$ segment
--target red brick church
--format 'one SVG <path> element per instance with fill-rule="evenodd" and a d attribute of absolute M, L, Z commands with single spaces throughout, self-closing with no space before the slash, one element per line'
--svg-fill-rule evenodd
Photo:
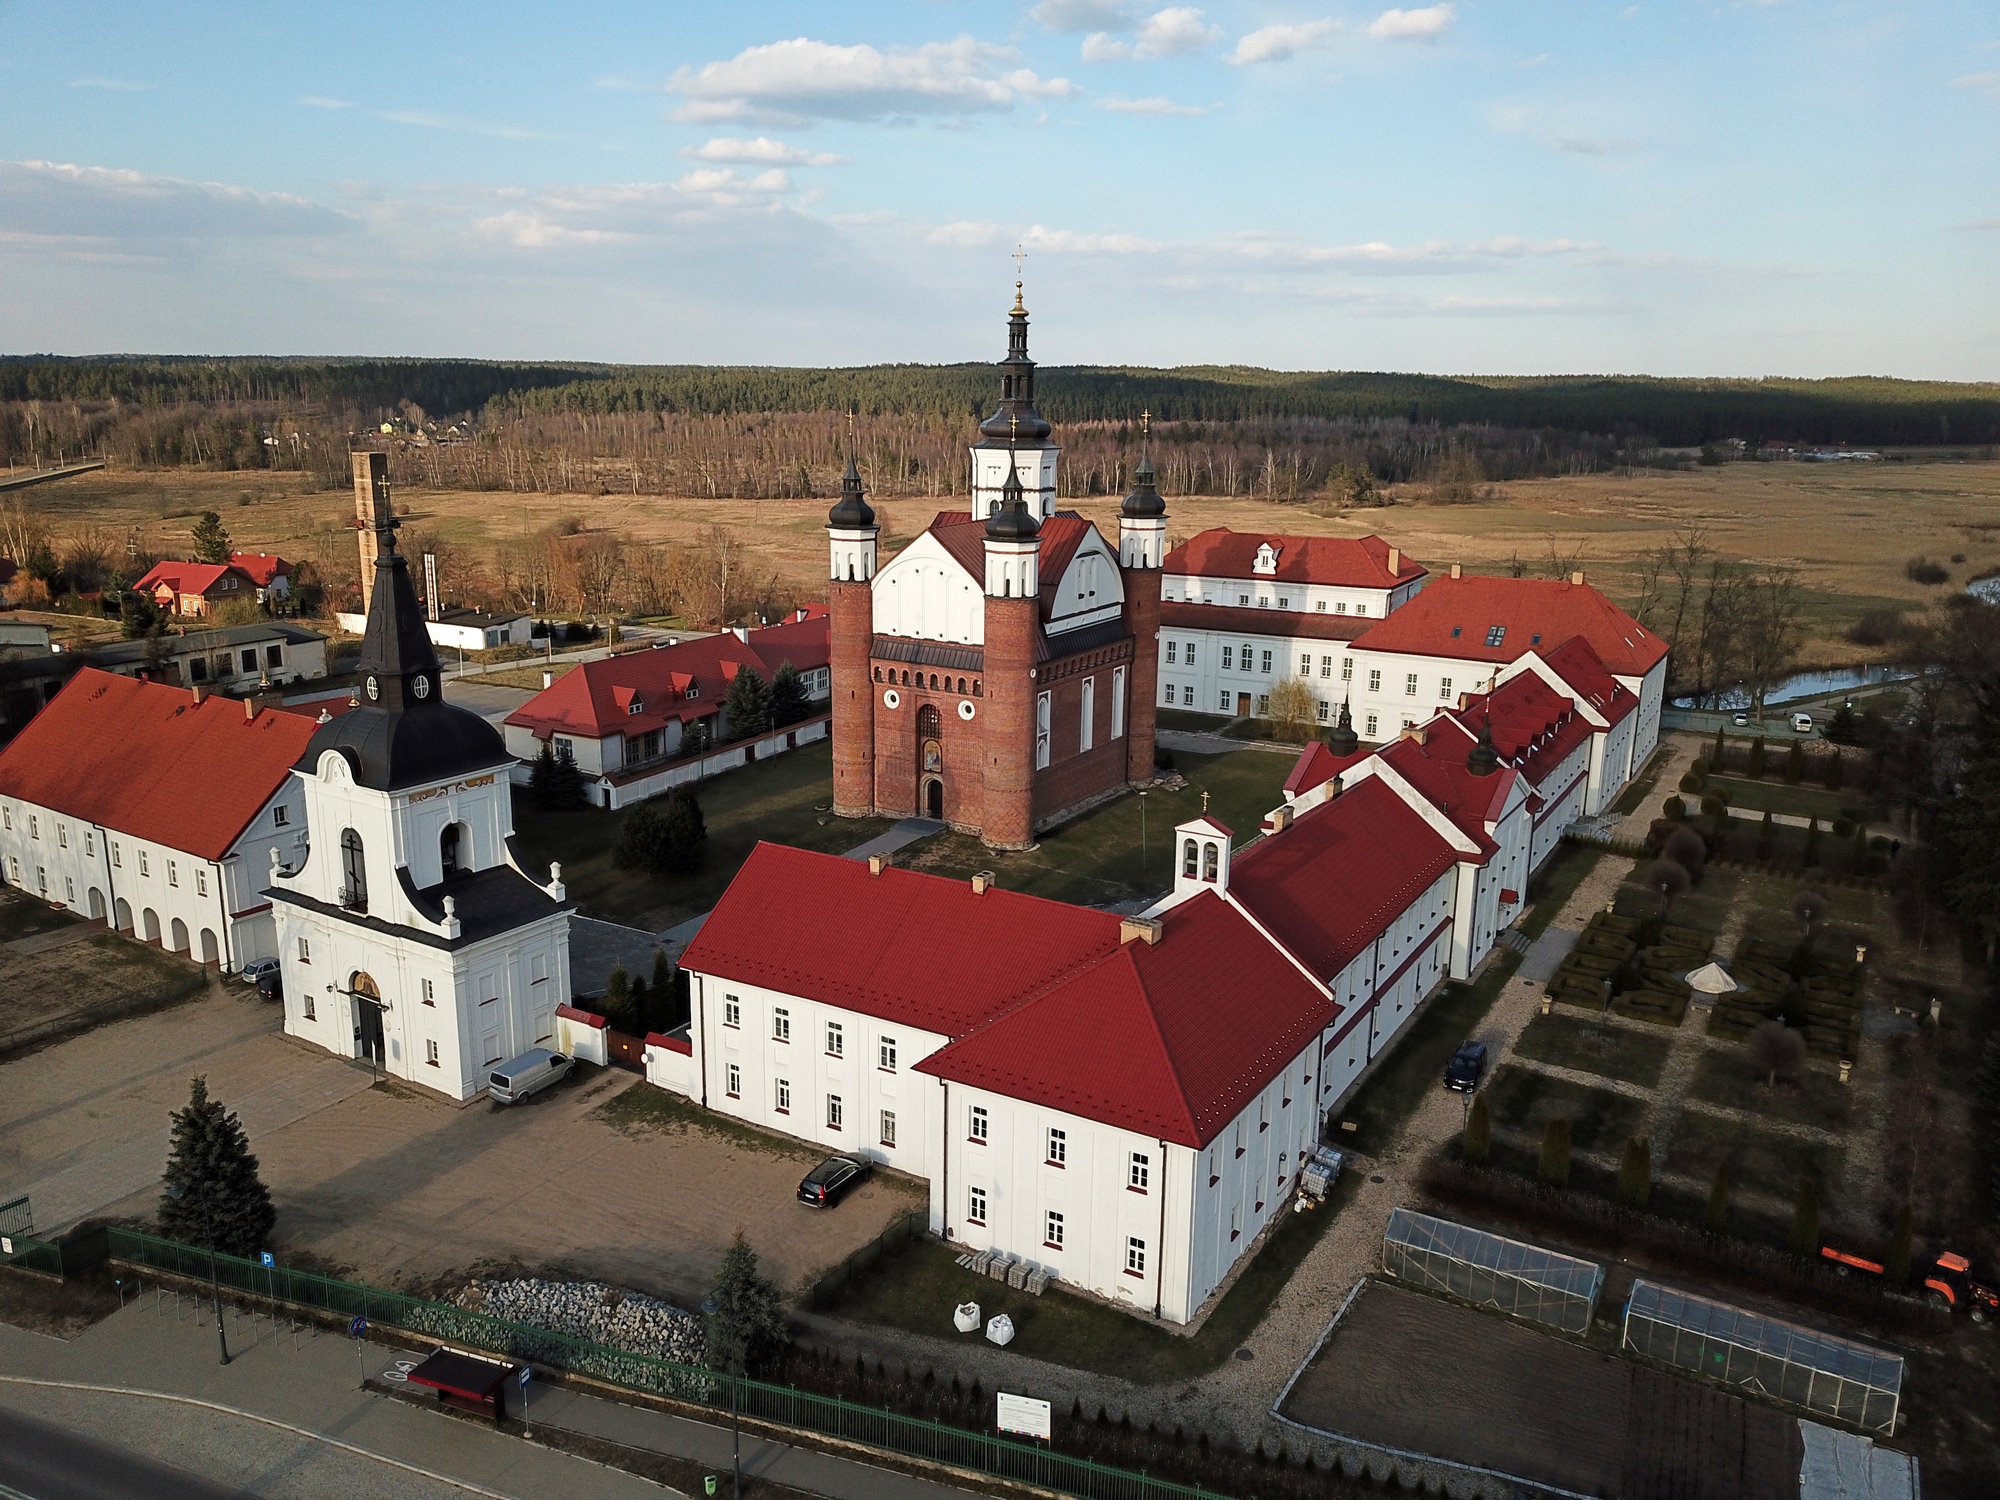
<path fill-rule="evenodd" d="M 1117 548 L 1076 512 L 1055 509 L 1057 448 L 1034 402 L 1034 365 L 1027 353 L 1027 316 L 1017 283 L 999 406 L 972 447 L 971 510 L 939 513 L 923 534 L 878 568 L 879 529 L 852 459 L 829 517 L 835 813 L 845 816 L 934 816 L 1001 849 L 1031 848 L 1038 831 L 1153 775 L 1158 632 L 1166 519 L 1150 466 L 1143 458 L 1121 513 Z"/>

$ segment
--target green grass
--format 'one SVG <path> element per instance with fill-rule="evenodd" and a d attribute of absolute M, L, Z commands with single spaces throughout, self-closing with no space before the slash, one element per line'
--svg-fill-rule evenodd
<path fill-rule="evenodd" d="M 0 890 L 0 943 L 70 926 L 82 919 L 75 915 L 23 894 Z"/>
<path fill-rule="evenodd" d="M 1637 1128 L 1645 1108 L 1640 1100 L 1542 1075 L 1525 1068 L 1506 1066 L 1500 1069 L 1486 1090 L 1495 1128 L 1518 1133 L 1527 1146 L 1537 1147 L 1548 1123 L 1557 1118 L 1569 1119 L 1572 1145 L 1576 1151 L 1617 1150 Z"/>
<path fill-rule="evenodd" d="M 1732 811 L 1818 817 L 1825 832 L 1847 807 L 1866 812 L 1869 798 L 1857 789 L 1846 787 L 1836 793 L 1811 784 L 1788 785 L 1782 778 L 1782 757 L 1777 768 L 1760 781 L 1728 776 L 1709 777 L 1709 789 L 1721 789 Z M 1698 802 L 1698 795 L 1682 794 L 1692 807 Z"/>
<path fill-rule="evenodd" d="M 897 856 L 899 865 L 956 878 L 991 869 L 1004 888 L 1079 904 L 1098 905 L 1159 894 L 1172 884 L 1172 833 L 1174 824 L 1201 815 L 1203 791 L 1210 794 L 1209 812 L 1232 829 L 1238 847 L 1257 833 L 1264 815 L 1283 802 L 1283 784 L 1294 763 L 1288 758 L 1247 749 L 1220 755 L 1178 755 L 1175 764 L 1189 784 L 1181 792 L 1152 791 L 1143 799 L 1127 794 L 1041 837 L 1035 850 L 997 854 L 973 836 L 947 831 Z"/>
<path fill-rule="evenodd" d="M 1162 708 L 1157 711 L 1156 725 L 1157 729 L 1202 733 L 1219 733 L 1228 720 L 1228 715 L 1208 714 L 1186 709 L 1172 709 Z"/>
<path fill-rule="evenodd" d="M 1570 899 L 1601 856 L 1601 852 L 1584 846 L 1565 843 L 1559 846 L 1557 851 L 1531 880 L 1528 895 L 1532 908 L 1520 924 L 1522 932 L 1531 939 L 1539 938 Z"/>
<path fill-rule="evenodd" d="M 1783 1135 L 1689 1109 L 1681 1112 L 1674 1126 L 1668 1166 L 1701 1182 L 1709 1181 L 1718 1163 L 1728 1161 L 1732 1187 L 1790 1201 L 1807 1175 L 1816 1178 L 1824 1189 L 1837 1179 L 1844 1149 Z"/>
<path fill-rule="evenodd" d="M 1673 899 L 1666 918 L 1667 924 L 1700 929 L 1714 935 L 1720 932 L 1732 905 L 1743 897 L 1746 882 L 1755 882 L 1763 878 L 1743 871 L 1711 868 L 1700 873 L 1698 884 L 1689 892 Z M 1641 860 L 1618 890 L 1616 901 L 1618 914 L 1643 919 L 1656 916 L 1660 907 L 1657 894 L 1640 883 L 1651 862 Z"/>
<path fill-rule="evenodd" d="M 569 894 L 585 915 L 661 929 L 711 908 L 759 839 L 841 854 L 892 826 L 888 821 L 835 819 L 831 814 L 831 747 L 823 741 L 703 781 L 695 788 L 709 837 L 705 868 L 691 877 L 665 878 L 620 868 L 615 857 L 622 826 L 631 809 L 614 812 L 589 808 L 558 812 L 539 809 L 525 794 L 515 801 L 517 828 L 532 868 L 560 860 Z"/>
<path fill-rule="evenodd" d="M 1636 1032 L 1623 1027 L 1604 1026 L 1557 1012 L 1534 1018 L 1514 1045 L 1517 1056 L 1615 1078 L 1646 1088 L 1655 1087 L 1673 1039 L 1668 1033 Z"/>
<path fill-rule="evenodd" d="M 1833 1131 L 1845 1129 L 1850 1120 L 1849 1104 L 1854 1089 L 1819 1073 L 1809 1072 L 1795 1083 L 1768 1087 L 1742 1053 L 1709 1051 L 1699 1060 L 1689 1094 L 1694 1098 L 1739 1109 L 1767 1119 L 1809 1125 Z"/>

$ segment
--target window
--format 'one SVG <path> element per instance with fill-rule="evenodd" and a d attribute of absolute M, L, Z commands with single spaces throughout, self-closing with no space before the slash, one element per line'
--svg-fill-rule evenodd
<path fill-rule="evenodd" d="M 279 804 L 273 807 L 273 820 L 274 826 L 282 827 L 289 825 L 289 808 L 284 804 Z"/>
<path fill-rule="evenodd" d="M 1177 689 L 1175 685 L 1167 682 L 1164 686 L 1164 696 L 1163 701 L 1166 706 L 1172 707 L 1177 702 Z"/>
<path fill-rule="evenodd" d="M 1233 658 L 1234 650 L 1232 646 L 1225 645 L 1221 649 L 1222 654 L 1221 667 L 1225 670 L 1231 670 L 1233 666 Z"/>
<path fill-rule="evenodd" d="M 1341 665 L 1341 681 L 1352 681 L 1353 665 L 1352 659 L 1343 657 Z"/>
<path fill-rule="evenodd" d="M 1245 1123 L 1239 1118 L 1234 1127 L 1234 1155 L 1239 1158 L 1245 1154 Z"/>
<path fill-rule="evenodd" d="M 1411 673 L 1406 675 L 1406 685 L 1405 689 L 1406 695 L 1413 696 L 1417 694 L 1418 688 L 1418 674 Z"/>
<path fill-rule="evenodd" d="M 844 1108 L 841 1097 L 837 1095 L 827 1095 L 826 1122 L 827 1128 L 831 1130 L 839 1130 L 843 1128 Z"/>
<path fill-rule="evenodd" d="M 1312 658 L 1309 652 L 1300 656 L 1299 671 L 1300 677 L 1307 677 L 1311 675 Z"/>
<path fill-rule="evenodd" d="M 884 1036 L 878 1039 L 878 1067 L 882 1070 L 892 1072 L 897 1070 L 897 1043 L 895 1038 Z"/>
<path fill-rule="evenodd" d="M 1452 678 L 1446 677 L 1440 679 L 1440 700 L 1450 700 L 1452 696 Z"/>
<path fill-rule="evenodd" d="M 1231 697 L 1229 691 L 1225 689 L 1219 693 L 1219 701 L 1218 706 L 1220 711 L 1228 712 L 1231 704 Z"/>
<path fill-rule="evenodd" d="M 94 831 L 86 830 L 84 850 L 86 856 L 94 856 Z"/>
<path fill-rule="evenodd" d="M 1366 616 L 1368 611 L 1366 603 L 1357 603 L 1355 609 L 1356 616 Z"/>
<path fill-rule="evenodd" d="M 983 1106 L 971 1106 L 969 1117 L 969 1140 L 984 1144 L 989 1138 L 989 1121 L 988 1110 Z"/>
<path fill-rule="evenodd" d="M 559 736 L 552 736 L 552 754 L 559 759 L 566 755 L 574 759 L 574 745 L 571 738 Z M 696 695 L 691 689 L 686 696 L 691 698 Z"/>
<path fill-rule="evenodd" d="M 1196 840 L 1189 838 L 1184 841 L 1183 850 L 1182 875 L 1188 879 L 1196 879 L 1198 872 L 1198 853 Z"/>
<path fill-rule="evenodd" d="M 896 1114 L 889 1110 L 881 1110 L 880 1115 L 879 1143 L 884 1147 L 893 1149 L 896 1145 Z"/>
<path fill-rule="evenodd" d="M 440 835 L 441 872 L 447 877 L 458 873 L 460 868 L 461 829 L 459 824 L 453 823 L 446 826 Z"/>
<path fill-rule="evenodd" d="M 64 883 L 66 901 L 72 905 L 75 901 L 75 890 L 73 878 L 65 876 Z"/>
<path fill-rule="evenodd" d="M 1364 727 L 1364 736 L 1372 740 L 1378 734 L 1378 715 L 1371 714 L 1366 716 Z"/>
<path fill-rule="evenodd" d="M 114 867 L 122 867 L 122 850 L 120 845 L 113 840 L 110 845 L 112 863 Z"/>
<path fill-rule="evenodd" d="M 1049 1210 L 1045 1217 L 1045 1244 L 1048 1248 L 1059 1249 L 1063 1248 L 1065 1232 L 1065 1216 L 1061 1211 Z"/>
<path fill-rule="evenodd" d="M 1128 1162 L 1128 1187 L 1136 1191 L 1143 1192 L 1148 1191 L 1150 1174 L 1150 1160 L 1147 1154 L 1135 1152 L 1130 1154 Z"/>
<path fill-rule="evenodd" d="M 241 669 L 246 675 L 257 671 L 257 650 L 253 647 L 243 649 L 240 654 L 241 660 Z"/>
<path fill-rule="evenodd" d="M 1125 736 L 1125 703 L 1128 668 L 1121 666 L 1114 669 L 1112 676 L 1112 692 L 1110 737 L 1115 739 Z"/>
<path fill-rule="evenodd" d="M 421 999 L 423 1004 L 429 1006 L 435 1006 L 435 994 L 434 981 L 430 978 L 424 978 L 420 980 L 421 988 Z"/>
<path fill-rule="evenodd" d="M 38 815 L 30 813 L 29 818 L 29 828 L 31 839 L 39 839 L 39 826 Z"/>
<path fill-rule="evenodd" d="M 1094 744 L 1095 676 L 1090 676 L 1083 679 L 1080 686 L 1080 708 L 1079 753 L 1086 752 L 1093 748 Z"/>
<path fill-rule="evenodd" d="M 1315 603 L 1315 612 L 1326 613 L 1326 601 L 1320 600 Z"/>
<path fill-rule="evenodd" d="M 1503 625 L 1495 625 L 1490 627 L 1486 639 L 1486 644 L 1489 648 L 1502 646 L 1507 628 Z"/>
<path fill-rule="evenodd" d="M 302 964 L 310 964 L 311 959 L 309 938 L 300 935 L 297 944 L 297 959 Z"/>
<path fill-rule="evenodd" d="M 1345 615 L 1348 607 L 1345 602 L 1341 602 L 1336 605 L 1335 613 Z"/>
<path fill-rule="evenodd" d="M 1143 1278 L 1146 1270 L 1146 1244 L 1142 1239 L 1135 1237 L 1128 1237 L 1126 1246 L 1125 1265 L 1126 1273 Z"/>
<path fill-rule="evenodd" d="M 828 1056 L 839 1057 L 844 1056 L 844 1032 L 842 1024 L 830 1022 L 825 1026 L 825 1049 Z"/>
<path fill-rule="evenodd" d="M 1401 721 L 1401 729 L 1408 730 L 1415 727 L 1415 720 L 1408 717 L 1403 717 Z"/>
<path fill-rule="evenodd" d="M 987 1190 L 980 1186 L 970 1186 L 968 1190 L 968 1223 L 984 1226 L 986 1221 L 987 1211 Z"/>
<path fill-rule="evenodd" d="M 1195 690 L 1192 685 L 1182 687 L 1182 701 L 1185 706 L 1192 707 L 1195 702 Z"/>
<path fill-rule="evenodd" d="M 11 807 L 0 807 L 0 825 L 7 829 L 13 829 Z"/>
<path fill-rule="evenodd" d="M 1322 699 L 1316 703 L 1317 717 L 1320 722 L 1328 722 L 1330 715 L 1330 703 Z"/>
<path fill-rule="evenodd" d="M 435 1067 L 440 1066 L 438 1042 L 434 1039 L 427 1039 L 425 1044 L 426 1048 L 426 1060 L 428 1065 Z"/>
<path fill-rule="evenodd" d="M 1165 659 L 1168 664 L 1177 664 L 1178 658 L 1178 643 L 1170 640 L 1166 643 L 1165 652 Z"/>
<path fill-rule="evenodd" d="M 1323 655 L 1320 659 L 1320 669 L 1319 674 L 1322 679 L 1330 679 L 1333 674 L 1333 657 Z"/>
<path fill-rule="evenodd" d="M 167 883 L 172 887 L 178 887 L 179 883 L 178 878 L 177 861 L 170 859 L 167 862 Z"/>
<path fill-rule="evenodd" d="M 207 895 L 207 886 L 206 869 L 196 868 L 196 887 L 198 895 Z"/>
<path fill-rule="evenodd" d="M 1050 738 L 1051 696 L 1047 691 L 1037 695 L 1036 707 L 1035 765 L 1037 769 L 1046 768 L 1050 763 Z"/>
<path fill-rule="evenodd" d="M 1196 664 L 1196 643 L 1191 641 L 1186 644 L 1186 664 L 1191 667 Z"/>
<path fill-rule="evenodd" d="M 1273 671 L 1273 651 L 1266 649 L 1261 652 L 1261 673 L 1268 675 Z"/>
<path fill-rule="evenodd" d="M 726 1092 L 728 1097 L 736 1098 L 741 1096 L 741 1070 L 739 1065 L 735 1063 L 729 1063 L 726 1067 Z"/>
<path fill-rule="evenodd" d="M 1219 844 L 1214 841 L 1206 841 L 1203 846 L 1203 865 L 1202 880 L 1207 883 L 1213 883 L 1217 881 L 1219 873 Z"/>
<path fill-rule="evenodd" d="M 340 838 L 342 857 L 343 884 L 340 896 L 341 904 L 351 910 L 363 912 L 367 911 L 367 883 L 362 841 L 355 829 L 344 829 Z"/>
<path fill-rule="evenodd" d="M 1281 609 L 1289 609 L 1289 598 L 1286 596 L 1279 596 L 1277 602 L 1277 607 Z"/>
<path fill-rule="evenodd" d="M 316 1020 L 315 1001 L 312 994 L 306 993 L 303 997 L 303 1019 L 309 1022 Z"/>
<path fill-rule="evenodd" d="M 1256 711 L 1259 716 L 1267 716 L 1269 711 L 1269 694 L 1258 694 L 1256 702 Z"/>
<path fill-rule="evenodd" d="M 773 1009 L 773 1039 L 780 1042 L 788 1043 L 790 1039 L 791 1029 L 789 1012 L 787 1008 L 778 1007 Z"/>
<path fill-rule="evenodd" d="M 791 1107 L 791 1087 L 788 1080 L 781 1078 L 774 1080 L 775 1094 L 775 1109 L 777 1113 L 789 1114 Z"/>
<path fill-rule="evenodd" d="M 203 658 L 193 658 L 188 663 L 188 669 L 191 680 L 198 682 L 206 680 L 208 673 L 208 664 Z"/>
<path fill-rule="evenodd" d="M 1239 605 L 1246 606 L 1250 604 L 1250 596 L 1247 594 L 1239 594 Z"/>
<path fill-rule="evenodd" d="M 740 999 L 734 995 L 725 995 L 723 1005 L 723 1023 L 725 1027 L 740 1028 L 741 1016 Z"/>
<path fill-rule="evenodd" d="M 67 825 L 59 823 L 57 826 L 59 847 L 67 848 Z"/>
<path fill-rule="evenodd" d="M 282 666 L 282 647 L 279 643 L 266 646 L 265 655 L 266 666 L 270 668 L 278 668 Z"/>
<path fill-rule="evenodd" d="M 1052 1127 L 1047 1130 L 1046 1160 L 1047 1164 L 1059 1166 L 1066 1165 L 1067 1151 L 1067 1135 L 1064 1129 Z"/>
<path fill-rule="evenodd" d="M 1371 669 L 1368 675 L 1368 690 L 1372 693 L 1379 693 L 1381 686 L 1381 671 L 1377 669 Z"/>

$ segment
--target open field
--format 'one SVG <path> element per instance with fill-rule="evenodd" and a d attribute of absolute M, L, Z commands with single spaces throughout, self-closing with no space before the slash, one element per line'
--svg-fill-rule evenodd
<path fill-rule="evenodd" d="M 1910 462 L 1861 465 L 1745 463 L 1681 472 L 1602 474 L 1497 484 L 1493 501 L 1467 506 L 1402 505 L 1320 517 L 1305 508 L 1246 498 L 1169 497 L 1171 534 L 1181 538 L 1209 526 L 1347 536 L 1379 532 L 1434 568 L 1459 560 L 1476 571 L 1503 571 L 1516 557 L 1534 571 L 1554 551 L 1572 555 L 1616 597 L 1629 600 L 1635 588 L 1634 561 L 1688 523 L 1701 524 L 1722 555 L 1797 566 L 1808 593 L 1805 659 L 1847 662 L 1871 655 L 1839 638 L 1868 609 L 1919 606 L 1939 594 L 1904 577 L 1904 562 L 1922 553 L 1945 563 L 1957 580 L 2000 564 L 2000 462 Z M 398 492 L 411 526 L 485 557 L 500 542 L 572 517 L 644 541 L 689 541 L 715 523 L 737 532 L 757 570 L 774 570 L 801 599 L 822 595 L 825 500 L 707 500 L 654 496 L 409 490 Z M 216 508 L 238 546 L 337 560 L 344 572 L 354 556 L 347 491 L 307 490 L 296 473 L 104 472 L 74 478 L 33 491 L 33 504 L 60 535 L 98 524 L 169 555 L 183 552 L 195 513 Z M 920 532 L 934 512 L 954 501 L 878 500 L 886 555 Z M 1115 530 L 1116 497 L 1065 501 L 1108 530 Z"/>

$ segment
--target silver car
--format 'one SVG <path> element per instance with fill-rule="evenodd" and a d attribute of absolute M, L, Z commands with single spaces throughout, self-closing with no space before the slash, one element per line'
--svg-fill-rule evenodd
<path fill-rule="evenodd" d="M 538 1047 L 501 1065 L 490 1072 L 488 1093 L 493 1103 L 504 1104 L 518 1102 L 557 1082 L 566 1075 L 573 1065 L 572 1057 Z"/>

